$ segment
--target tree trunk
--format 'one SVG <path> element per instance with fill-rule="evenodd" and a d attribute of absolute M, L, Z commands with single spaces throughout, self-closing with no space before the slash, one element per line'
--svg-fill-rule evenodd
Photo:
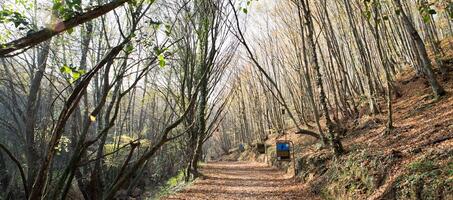
<path fill-rule="evenodd" d="M 39 51 L 37 71 L 35 72 L 30 84 L 30 88 L 29 93 L 27 99 L 26 109 L 24 117 L 25 117 L 25 126 L 26 148 L 26 157 L 27 161 L 28 171 L 27 179 L 29 184 L 28 187 L 29 191 L 32 187 L 33 181 L 36 175 L 37 169 L 39 166 L 39 158 L 40 158 L 35 145 L 35 130 L 38 105 L 38 95 L 45 70 L 47 66 L 47 59 L 49 54 L 51 41 L 47 41 L 43 46 L 40 52 Z"/>
<path fill-rule="evenodd" d="M 418 51 L 418 55 L 419 55 L 422 62 L 423 71 L 430 84 L 433 91 L 434 95 L 438 97 L 442 96 L 446 94 L 445 90 L 442 87 L 438 82 L 432 68 L 432 65 L 427 52 L 425 45 L 418 32 L 415 28 L 406 14 L 400 0 L 395 0 L 395 2 L 401 14 L 401 18 L 404 23 L 407 30 L 415 44 Z"/>
<path fill-rule="evenodd" d="M 311 64 L 315 72 L 316 76 L 316 84 L 318 88 L 320 104 L 326 121 L 327 130 L 329 135 L 332 149 L 336 156 L 338 156 L 344 153 L 344 150 L 340 140 L 335 134 L 335 126 L 331 120 L 329 114 L 327 104 L 327 100 L 323 85 L 322 76 L 321 74 L 317 56 L 314 34 L 314 27 L 311 13 L 308 1 L 301 0 L 301 4 L 304 11 L 305 22 L 308 26 L 307 31 L 308 29 L 308 38 L 307 42 L 310 49 L 308 52 L 310 57 Z"/>

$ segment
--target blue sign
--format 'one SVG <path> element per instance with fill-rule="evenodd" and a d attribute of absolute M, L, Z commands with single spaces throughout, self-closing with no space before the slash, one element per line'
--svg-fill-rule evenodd
<path fill-rule="evenodd" d="M 290 145 L 287 143 L 278 143 L 277 146 L 277 151 L 290 151 Z"/>

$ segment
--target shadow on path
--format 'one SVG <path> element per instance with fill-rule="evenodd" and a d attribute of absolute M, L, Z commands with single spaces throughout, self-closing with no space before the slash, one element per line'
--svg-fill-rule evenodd
<path fill-rule="evenodd" d="M 205 164 L 202 168 L 203 179 L 196 180 L 192 185 L 177 193 L 171 196 L 162 199 L 177 200 L 175 199 L 184 200 L 217 199 L 226 199 L 230 200 L 239 199 L 273 199 L 277 200 L 292 199 L 319 199 L 308 192 L 304 185 L 300 184 L 295 184 L 292 178 L 286 173 L 260 163 L 248 162 L 217 162 Z"/>

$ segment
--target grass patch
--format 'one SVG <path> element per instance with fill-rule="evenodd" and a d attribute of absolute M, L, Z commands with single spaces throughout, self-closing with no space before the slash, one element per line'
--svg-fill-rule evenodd
<path fill-rule="evenodd" d="M 186 183 L 184 179 L 185 179 L 185 175 L 184 170 L 180 170 L 176 175 L 168 179 L 164 185 L 160 187 L 159 192 L 151 199 L 159 199 L 166 196 L 173 194 L 177 192 L 185 187 L 191 183 Z"/>

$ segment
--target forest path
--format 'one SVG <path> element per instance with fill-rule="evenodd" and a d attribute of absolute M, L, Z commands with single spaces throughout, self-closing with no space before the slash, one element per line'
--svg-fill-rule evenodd
<path fill-rule="evenodd" d="M 278 200 L 289 199 L 319 199 L 306 190 L 303 184 L 296 184 L 289 174 L 261 163 L 251 162 L 216 162 L 203 165 L 201 172 L 204 174 L 205 178 L 196 180 L 192 185 L 177 193 L 163 199 L 178 200 L 225 199 L 231 200 L 240 199 L 274 199 Z"/>

